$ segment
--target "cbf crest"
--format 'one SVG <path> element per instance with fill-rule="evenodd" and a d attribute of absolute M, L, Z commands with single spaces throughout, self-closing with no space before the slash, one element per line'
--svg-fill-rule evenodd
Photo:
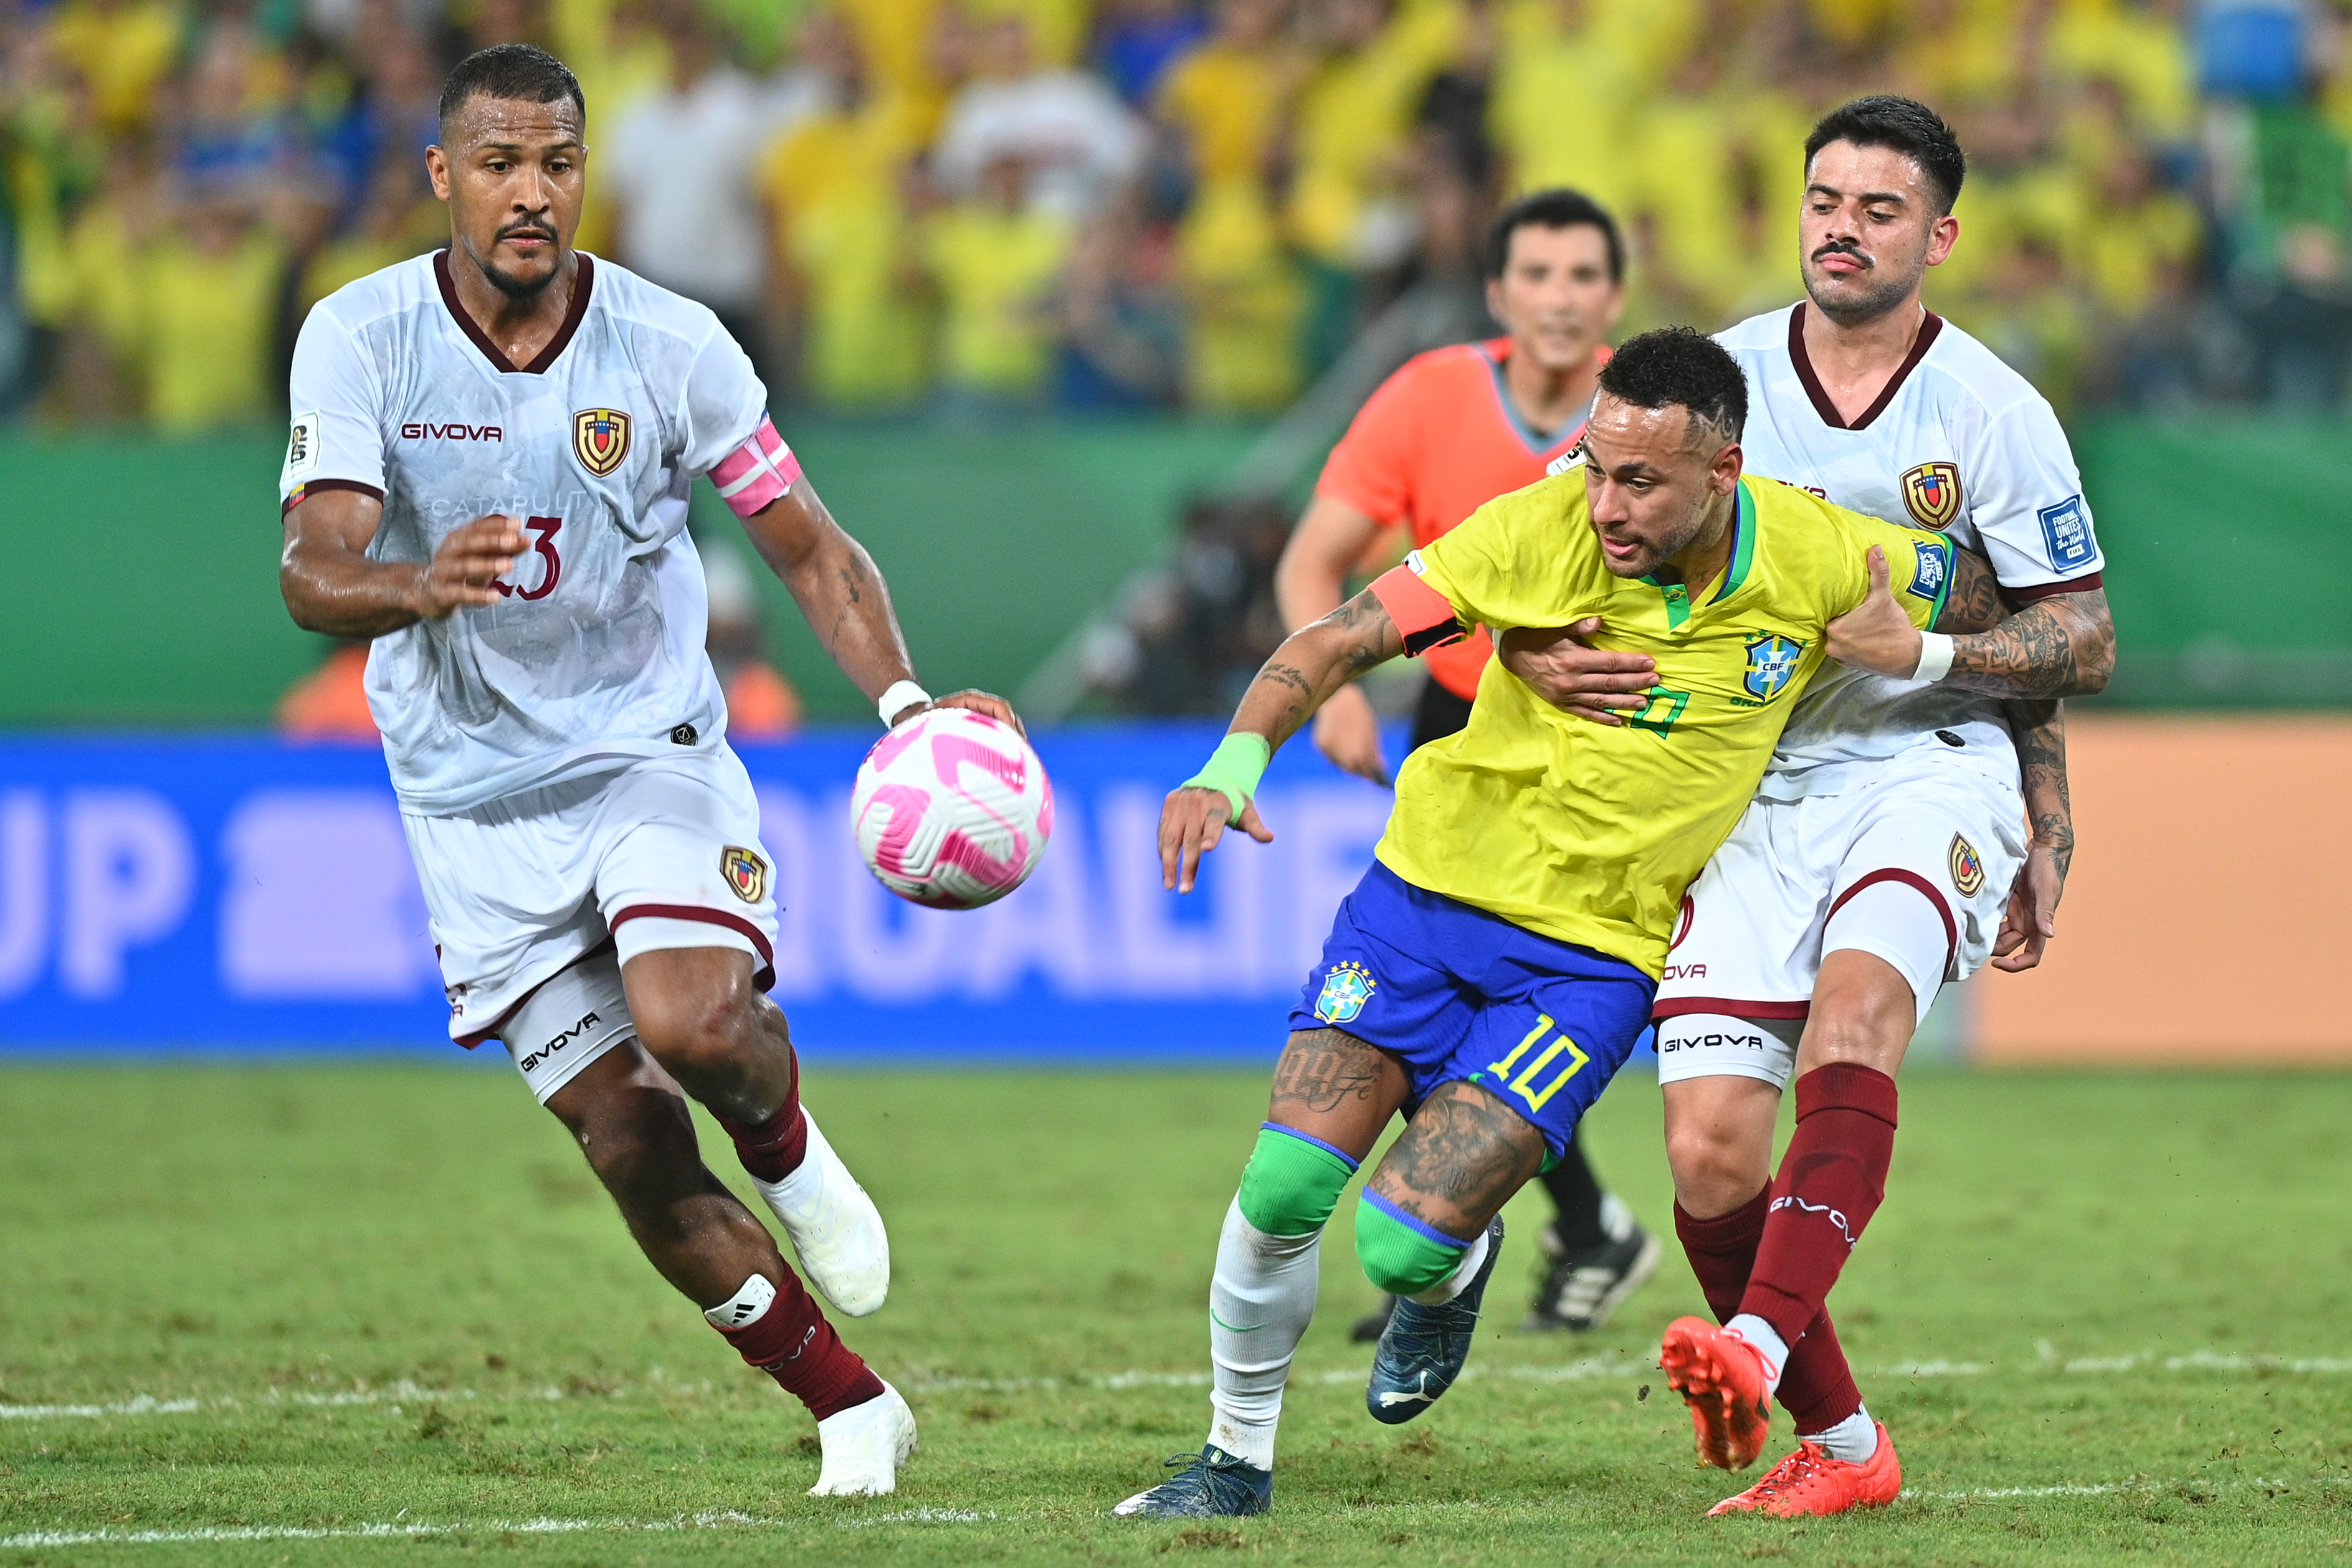
<path fill-rule="evenodd" d="M 1939 461 L 1924 463 L 1910 469 L 1902 476 L 1901 490 L 1907 511 L 1921 527 L 1941 532 L 1958 517 L 1963 494 L 1956 465 Z"/>
<path fill-rule="evenodd" d="M 1328 1024 L 1339 1025 L 1352 1022 L 1360 1016 L 1377 985 L 1366 967 L 1353 962 L 1343 962 L 1330 968 L 1314 1008 L 1318 1018 Z"/>
<path fill-rule="evenodd" d="M 769 872 L 768 864 L 762 857 L 748 848 L 730 845 L 723 850 L 720 863 L 721 874 L 731 890 L 747 904 L 758 904 L 766 893 Z"/>
<path fill-rule="evenodd" d="M 628 455 L 631 434 L 631 416 L 625 412 L 607 408 L 593 408 L 576 412 L 573 417 L 573 443 L 575 455 L 588 472 L 600 478 L 610 475 L 619 467 Z"/>
<path fill-rule="evenodd" d="M 1745 645 L 1748 657 L 1744 676 L 1745 690 L 1759 702 L 1769 702 L 1792 681 L 1805 645 L 1778 633 L 1764 633 L 1749 639 Z"/>

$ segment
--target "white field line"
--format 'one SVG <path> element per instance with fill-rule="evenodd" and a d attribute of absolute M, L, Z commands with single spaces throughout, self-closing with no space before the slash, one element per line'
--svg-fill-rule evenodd
<path fill-rule="evenodd" d="M 1861 1376 L 1908 1379 L 1969 1377 L 2000 1373 L 2091 1375 L 2138 1373 L 2333 1375 L 2352 1374 L 2352 1358 L 2282 1356 L 2203 1351 L 2168 1356 L 2150 1352 L 2107 1357 L 2062 1357 L 2045 1346 L 2038 1360 L 2002 1365 L 1990 1361 L 1943 1359 L 1857 1367 Z M 162 1398 L 142 1395 L 93 1403 L 20 1405 L 0 1403 L 0 1420 L 158 1416 L 247 1408 L 389 1406 L 486 1399 L 559 1401 L 580 1396 L 551 1386 L 506 1396 L 473 1389 L 433 1389 L 404 1381 L 379 1388 L 331 1393 L 290 1392 L 272 1388 L 255 1397 Z M 1209 1373 L 1131 1371 L 1077 1374 L 1064 1376 L 996 1377 L 918 1373 L 900 1380 L 903 1389 L 923 1393 L 1006 1393 L 1208 1387 Z M 1469 1366 L 1463 1381 L 1488 1378 L 1542 1383 L 1654 1378 L 1655 1364 L 1621 1356 L 1590 1358 L 1557 1365 Z M 1332 1369 L 1295 1374 L 1294 1383 L 1337 1386 L 1360 1382 L 1366 1374 L 1358 1369 Z M 669 1396 L 698 1391 L 696 1385 L 656 1385 L 656 1391 Z"/>
<path fill-rule="evenodd" d="M 30 1531 L 0 1538 L 0 1551 L 106 1544 L 156 1544 L 417 1538 L 457 1535 L 548 1535 L 593 1533 L 653 1533 L 709 1530 L 768 1529 L 807 1524 L 813 1521 L 756 1517 L 734 1511 L 711 1511 L 658 1521 L 554 1519 L 436 1523 L 395 1521 L 345 1527 L 226 1526 L 184 1530 Z M 835 1528 L 862 1529 L 890 1525 L 979 1523 L 996 1520 L 993 1512 L 925 1507 L 907 1511 L 834 1520 Z"/>

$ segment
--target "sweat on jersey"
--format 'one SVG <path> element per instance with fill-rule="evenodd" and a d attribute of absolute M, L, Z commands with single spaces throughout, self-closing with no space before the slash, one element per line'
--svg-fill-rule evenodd
<path fill-rule="evenodd" d="M 1874 402 L 1850 424 L 1838 414 L 1814 372 L 1802 340 L 1805 303 L 1742 321 L 1717 336 L 1748 374 L 1751 402 L 1743 441 L 1747 471 L 1780 479 L 1848 508 L 1902 525 L 1930 528 L 1986 557 L 2011 599 L 2097 589 L 2105 564 L 2068 442 L 2047 400 L 1981 343 L 1932 313 L 1926 313 L 1912 351 Z M 1840 666 L 1822 674 L 1797 704 L 1758 794 L 1776 801 L 1840 792 L 1864 781 L 1873 764 L 1951 731 L 2000 772 L 2013 777 L 2017 764 L 2000 699 L 1940 685 L 1876 675 Z"/>
<path fill-rule="evenodd" d="M 1744 477 L 1738 486 L 1732 552 L 1721 579 L 1700 591 L 1610 573 L 1590 517 L 1581 461 L 1559 475 L 1489 503 L 1373 585 L 1413 653 L 1480 623 L 1499 633 L 1516 627 L 1557 627 L 1593 614 L 1603 620 L 1592 646 L 1651 654 L 1657 671 L 1644 707 L 1614 728 L 1568 716 L 1493 660 L 1486 666 L 1466 728 L 1413 751 L 1397 775 L 1394 809 L 1375 856 L 1407 883 L 1490 912 L 1525 929 L 1622 959 L 1658 977 L 1685 892 L 1746 810 L 1798 695 L 1822 665 L 1824 626 L 1868 594 L 1867 548 L 1885 549 L 1892 592 L 1916 626 L 1932 626 L 1949 588 L 1950 546 L 1942 538 L 1843 509 L 1778 481 Z"/>
<path fill-rule="evenodd" d="M 705 652 L 707 601 L 703 573 L 687 527 L 689 484 L 709 471 L 738 508 L 782 494 L 800 471 L 768 422 L 765 392 L 746 356 L 708 308 L 583 252 L 568 314 L 554 338 L 529 366 L 515 367 L 461 308 L 442 252 L 394 265 L 343 287 L 314 306 L 299 337 L 290 377 L 292 431 L 279 486 L 285 507 L 326 488 L 357 489 L 383 502 L 371 559 L 424 563 L 454 528 L 493 512 L 523 519 L 525 544 L 496 602 L 374 638 L 366 670 L 367 695 L 403 806 L 424 814 L 453 814 L 518 791 L 720 741 L 726 718 L 722 692 Z"/>

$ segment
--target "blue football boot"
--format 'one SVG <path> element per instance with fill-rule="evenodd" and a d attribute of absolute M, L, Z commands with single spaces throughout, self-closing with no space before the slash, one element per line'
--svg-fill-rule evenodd
<path fill-rule="evenodd" d="M 1367 1389 L 1367 1408 L 1375 1420 L 1400 1425 L 1414 1418 L 1446 1392 L 1462 1373 L 1477 1324 L 1484 1293 L 1499 1258 L 1505 1224 L 1498 1214 L 1487 1229 L 1487 1253 L 1475 1279 L 1451 1301 L 1433 1306 L 1400 1298 L 1389 1324 L 1379 1341 Z"/>
<path fill-rule="evenodd" d="M 1256 1515 L 1268 1511 L 1272 1492 L 1272 1471 L 1259 1469 L 1209 1444 L 1197 1455 L 1177 1455 L 1165 1462 L 1179 1472 L 1158 1486 L 1126 1500 L 1114 1509 L 1114 1515 L 1125 1517 L 1197 1519 Z"/>

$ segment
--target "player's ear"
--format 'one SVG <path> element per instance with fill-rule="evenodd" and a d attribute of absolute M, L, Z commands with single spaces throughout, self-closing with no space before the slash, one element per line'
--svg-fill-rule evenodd
<path fill-rule="evenodd" d="M 1959 235 L 1959 221 L 1955 214 L 1946 214 L 1931 225 L 1926 264 L 1930 267 L 1937 266 L 1947 259 L 1955 246 Z"/>
<path fill-rule="evenodd" d="M 1719 495 L 1729 495 L 1734 491 L 1744 469 L 1744 452 L 1738 442 L 1726 443 L 1710 464 L 1711 490 Z"/>
<path fill-rule="evenodd" d="M 449 170 L 446 155 L 437 143 L 425 149 L 425 162 L 429 178 L 436 197 L 445 202 L 450 200 Z"/>

